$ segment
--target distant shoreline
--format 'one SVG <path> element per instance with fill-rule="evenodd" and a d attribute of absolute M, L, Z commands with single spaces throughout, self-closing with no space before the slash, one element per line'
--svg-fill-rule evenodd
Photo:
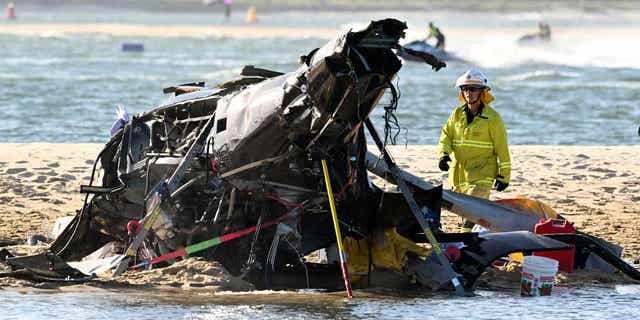
<path fill-rule="evenodd" d="M 244 11 L 249 5 L 255 5 L 261 12 L 294 11 L 319 11 L 323 12 L 342 11 L 411 11 L 422 10 L 427 11 L 448 10 L 483 11 L 511 12 L 516 11 L 547 11 L 561 9 L 571 9 L 592 12 L 611 10 L 640 10 L 640 2 L 628 0 L 619 1 L 591 0 L 560 1 L 548 0 L 531 1 L 525 0 L 492 0 L 486 1 L 464 0 L 455 1 L 445 0 L 434 0 L 430 1 L 420 0 L 401 0 L 391 1 L 369 0 L 257 0 L 234 0 L 234 10 Z M 215 3 L 223 0 L 208 0 L 213 3 L 207 6 L 203 5 L 203 0 L 112 0 L 107 2 L 99 0 L 16 0 L 17 6 L 59 7 L 76 6 L 99 7 L 113 9 L 127 9 L 163 12 L 200 12 L 205 8 L 222 11 L 224 10 L 223 4 Z"/>

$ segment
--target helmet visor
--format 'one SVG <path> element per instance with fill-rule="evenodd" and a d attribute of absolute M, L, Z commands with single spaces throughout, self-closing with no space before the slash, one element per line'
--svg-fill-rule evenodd
<path fill-rule="evenodd" d="M 479 91 L 485 88 L 485 86 L 484 85 L 474 84 L 470 84 L 468 85 L 461 85 L 460 88 L 461 91 Z"/>

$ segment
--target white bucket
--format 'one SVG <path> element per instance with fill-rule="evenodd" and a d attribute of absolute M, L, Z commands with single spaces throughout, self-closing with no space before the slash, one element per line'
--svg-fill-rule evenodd
<path fill-rule="evenodd" d="M 551 295 L 551 291 L 553 287 L 555 275 L 557 273 L 559 264 L 557 260 L 544 257 L 534 256 L 525 256 L 524 259 L 521 284 L 521 296 L 546 296 Z"/>

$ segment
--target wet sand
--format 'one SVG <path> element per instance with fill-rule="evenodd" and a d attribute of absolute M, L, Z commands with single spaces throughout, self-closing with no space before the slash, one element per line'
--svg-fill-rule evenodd
<path fill-rule="evenodd" d="M 624 247 L 623 258 L 630 260 L 640 258 L 640 164 L 636 158 L 640 151 L 638 146 L 586 147 L 542 146 L 511 146 L 513 172 L 510 186 L 504 193 L 492 193 L 491 199 L 510 198 L 521 195 L 543 201 L 574 223 L 579 230 L 598 236 Z M 93 162 L 102 144 L 2 143 L 0 149 L 0 247 L 13 244 L 22 244 L 29 235 L 40 234 L 47 235 L 55 218 L 72 215 L 81 207 L 84 198 L 78 192 L 80 185 L 88 183 Z M 190 259 L 177 269 L 161 269 L 145 274 L 136 275 L 120 281 L 105 283 L 117 286 L 124 285 L 143 285 L 149 282 L 162 286 L 185 288 L 215 287 L 222 288 L 242 288 L 246 284 L 231 282 L 211 263 Z M 437 169 L 436 146 L 395 146 L 390 149 L 397 162 L 404 168 L 432 183 L 440 183 L 446 176 Z M 461 218 L 445 211 L 443 215 L 444 230 L 456 231 Z M 564 278 L 596 279 L 600 282 L 616 282 L 622 279 L 579 273 Z M 27 286 L 26 282 L 16 281 L 0 278 L 0 287 L 10 286 L 14 287 Z M 15 246 L 11 249 L 23 254 L 36 252 L 36 247 Z M 210 270 L 198 275 L 194 270 Z"/>

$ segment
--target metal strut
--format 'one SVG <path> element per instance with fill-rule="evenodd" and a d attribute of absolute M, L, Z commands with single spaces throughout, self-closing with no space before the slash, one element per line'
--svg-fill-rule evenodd
<path fill-rule="evenodd" d="M 402 176 L 397 166 L 388 153 L 381 140 L 370 119 L 366 118 L 365 124 L 380 151 L 383 158 L 396 181 L 398 186 L 418 223 L 424 231 L 424 233 L 436 254 L 437 260 L 447 273 L 449 278 L 455 289 L 457 295 L 465 296 L 465 291 L 461 283 L 458 278 L 459 276 L 452 268 L 448 259 L 444 254 L 432 231 L 428 221 L 425 218 L 408 185 Z"/>

